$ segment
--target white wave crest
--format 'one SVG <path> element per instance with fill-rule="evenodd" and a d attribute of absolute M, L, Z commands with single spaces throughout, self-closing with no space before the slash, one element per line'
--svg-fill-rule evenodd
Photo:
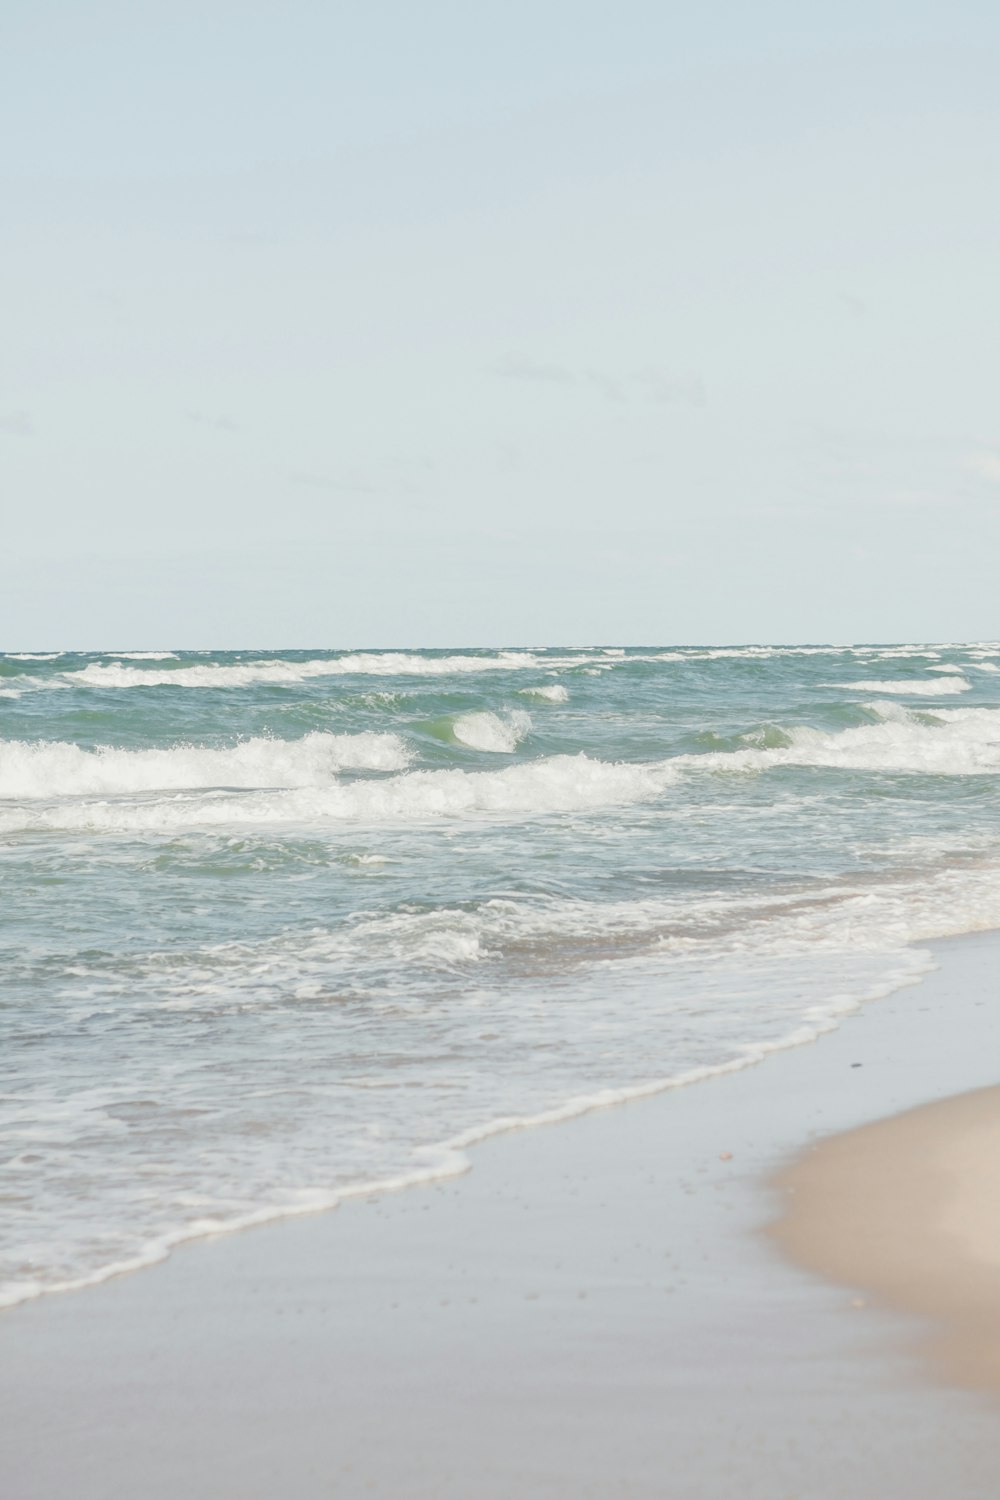
<path fill-rule="evenodd" d="M 902 680 L 868 680 L 846 683 L 833 683 L 829 686 L 856 692 L 909 696 L 943 696 L 956 694 L 969 690 L 971 684 L 962 676 L 949 676 L 931 680 L 915 679 L 910 681 Z"/>
<path fill-rule="evenodd" d="M 941 775 L 974 775 L 1000 771 L 1000 709 L 934 709 L 932 722 L 897 703 L 869 704 L 881 722 L 830 733 L 804 726 L 789 730 L 787 746 L 678 757 L 671 763 L 677 768 L 715 770 L 762 771 L 781 766 L 810 766 L 820 768 Z"/>
<path fill-rule="evenodd" d="M 531 717 L 525 711 L 514 711 L 505 718 L 489 711 L 473 711 L 457 717 L 452 726 L 452 732 L 456 741 L 476 750 L 492 753 L 512 753 L 531 730 Z"/>
<path fill-rule="evenodd" d="M 62 687 L 62 683 L 53 683 L 42 678 L 26 674 L 0 679 L 4 684 L 3 696 L 19 697 L 24 693 L 36 689 L 57 686 Z"/>
<path fill-rule="evenodd" d="M 179 828 L 306 822 L 398 823 L 475 815 L 526 816 L 582 811 L 655 799 L 675 776 L 671 764 L 613 764 L 580 756 L 555 756 L 508 767 L 498 772 L 449 770 L 419 771 L 384 779 L 241 794 L 219 792 L 153 801 L 66 802 L 52 807 L 14 808 L 0 816 L 0 830 L 49 829 L 167 832 Z"/>
<path fill-rule="evenodd" d="M 118 661 L 105 664 L 95 663 L 64 675 L 74 683 L 99 688 L 116 688 L 174 686 L 186 688 L 240 687 L 249 685 L 294 683 L 318 677 L 355 675 L 436 677 L 492 671 L 537 670 L 547 664 L 535 654 L 526 652 L 501 652 L 491 656 L 458 655 L 438 657 L 406 653 L 354 653 L 334 658 L 319 658 L 302 661 L 271 659 L 237 663 L 208 663 L 164 669 L 129 667 Z M 565 664 L 574 665 L 581 658 L 569 658 Z"/>
<path fill-rule="evenodd" d="M 339 769 L 399 770 L 409 759 L 403 742 L 390 733 L 343 736 L 315 733 L 296 741 L 251 740 L 226 749 L 180 745 L 163 750 L 82 750 L 72 745 L 30 745 L 14 741 L 0 747 L 0 795 L 29 802 L 0 814 L 0 830 L 40 828 L 135 831 L 301 822 L 397 823 L 472 816 L 529 817 L 653 801 L 688 775 L 761 773 L 792 766 L 872 772 L 958 776 L 1000 773 L 1000 709 L 935 709 L 932 717 L 891 702 L 870 704 L 880 721 L 832 733 L 804 726 L 788 729 L 786 745 L 685 755 L 658 762 L 608 763 L 581 754 L 546 757 L 495 771 L 434 770 L 345 783 L 333 779 Z M 166 799 L 129 801 L 138 794 L 170 790 L 178 794 Z M 62 796 L 73 800 L 38 808 L 30 803 Z"/>
<path fill-rule="evenodd" d="M 116 659 L 125 660 L 142 661 L 146 660 L 151 661 L 179 660 L 177 653 L 169 651 L 127 651 L 113 653 Z"/>
<path fill-rule="evenodd" d="M 563 703 L 568 701 L 569 693 L 564 685 L 557 683 L 539 685 L 520 689 L 519 693 L 523 696 L 536 700 L 554 703 Z"/>
<path fill-rule="evenodd" d="M 409 763 L 410 755 L 402 740 L 394 734 L 337 735 L 315 732 L 293 741 L 256 737 L 225 748 L 186 744 L 137 750 L 108 747 L 87 750 L 71 743 L 32 743 L 17 741 L 0 743 L 0 797 L 34 799 L 94 795 L 125 795 L 152 791 L 231 787 L 247 788 L 324 786 L 342 769 L 399 771 Z"/>

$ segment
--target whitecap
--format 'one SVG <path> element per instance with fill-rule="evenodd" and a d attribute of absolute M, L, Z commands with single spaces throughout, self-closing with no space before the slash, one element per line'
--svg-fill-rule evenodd
<path fill-rule="evenodd" d="M 244 788 L 325 786 L 341 769 L 400 771 L 410 762 L 411 754 L 398 735 L 374 733 L 343 735 L 315 732 L 296 740 L 255 737 L 228 746 L 180 745 L 134 750 L 101 745 L 91 751 L 67 742 L 0 742 L 0 797 L 34 799 L 92 795 L 124 795 L 164 790 L 236 787 Z"/>
<path fill-rule="evenodd" d="M 66 802 L 52 807 L 14 808 L 0 814 L 0 830 L 33 828 L 151 832 L 193 827 L 327 822 L 396 823 L 476 816 L 526 817 L 626 805 L 659 796 L 675 774 L 671 764 L 627 764 L 602 762 L 582 754 L 554 756 L 510 766 L 501 771 L 416 771 L 379 780 L 361 780 L 240 795 L 235 792 L 177 795 L 165 800 L 130 802 L 124 799 Z"/>
<path fill-rule="evenodd" d="M 569 693 L 564 685 L 557 683 L 551 683 L 529 687 L 518 690 L 521 695 L 536 700 L 554 703 L 564 703 L 568 701 Z"/>
<path fill-rule="evenodd" d="M 353 653 L 337 657 L 304 660 L 268 659 L 235 663 L 211 663 L 160 669 L 125 666 L 121 661 L 91 664 L 63 675 L 74 683 L 97 688 L 124 688 L 172 686 L 186 688 L 242 687 L 247 685 L 296 683 L 314 678 L 355 675 L 436 677 L 493 671 L 535 670 L 551 664 L 527 652 L 502 652 L 489 656 L 459 655 L 432 657 L 415 653 Z M 574 665 L 587 658 L 575 657 L 559 664 Z"/>
<path fill-rule="evenodd" d="M 881 721 L 832 733 L 805 726 L 786 729 L 788 744 L 780 747 L 722 752 L 676 757 L 671 763 L 676 770 L 747 771 L 762 772 L 783 766 L 806 766 L 874 772 L 894 772 L 957 776 L 1000 772 L 1000 710 L 934 708 L 932 722 L 899 704 L 874 702 L 867 706 Z"/>
<path fill-rule="evenodd" d="M 178 654 L 170 651 L 136 651 L 132 652 L 122 652 L 106 653 L 110 656 L 113 656 L 116 660 L 151 661 L 179 660 Z"/>
<path fill-rule="evenodd" d="M 456 741 L 473 749 L 490 753 L 512 753 L 531 730 L 531 718 L 525 711 L 515 711 L 503 717 L 489 711 L 472 711 L 457 717 L 452 726 L 452 733 Z"/>

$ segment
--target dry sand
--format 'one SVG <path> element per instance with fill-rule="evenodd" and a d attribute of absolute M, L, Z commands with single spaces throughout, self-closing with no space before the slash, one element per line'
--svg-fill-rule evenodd
<path fill-rule="evenodd" d="M 800 1263 L 832 1279 L 872 1293 L 891 1306 L 933 1320 L 925 1348 L 944 1378 L 961 1385 L 1000 1393 L 1000 1088 L 991 1087 L 930 1104 L 822 1142 L 778 1178 L 777 1186 L 788 1198 L 787 1211 L 773 1229 L 777 1242 Z"/>
<path fill-rule="evenodd" d="M 1000 936 L 940 945 L 941 970 L 921 985 L 869 1006 L 819 1043 L 774 1055 L 758 1067 L 557 1126 L 497 1138 L 477 1149 L 465 1178 L 189 1247 L 160 1266 L 78 1293 L 49 1297 L 0 1315 L 0 1496 L 15 1500 L 509 1500 L 941 1500 L 981 1500 L 995 1493 L 1000 1465 L 1000 1404 L 993 1396 L 934 1383 L 912 1351 L 926 1323 L 891 1310 L 853 1306 L 853 1293 L 790 1264 L 763 1231 L 777 1210 L 768 1178 L 808 1142 L 950 1094 L 995 1083 L 1000 1031 L 996 991 Z"/>

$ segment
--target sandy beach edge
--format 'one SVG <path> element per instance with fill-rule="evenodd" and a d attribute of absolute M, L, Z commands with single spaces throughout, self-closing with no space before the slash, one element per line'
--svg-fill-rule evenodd
<path fill-rule="evenodd" d="M 744 1499 L 875 1500 L 983 1500 L 1000 1466 L 1000 1410 L 991 1398 L 924 1379 L 911 1347 L 926 1323 L 875 1306 L 859 1310 L 851 1293 L 787 1261 L 764 1231 L 782 1200 L 769 1181 L 809 1144 L 996 1081 L 1000 1026 L 996 994 L 1000 933 L 934 944 L 939 969 L 917 986 L 866 1006 L 816 1043 L 773 1054 L 758 1066 L 557 1125 L 494 1138 L 474 1148 L 472 1170 L 461 1178 L 193 1245 L 152 1269 L 10 1309 L 0 1319 L 0 1490 L 8 1500 L 135 1500 L 247 1500 L 403 1497 L 407 1500 L 584 1500 L 717 1500 L 738 1492 Z"/>

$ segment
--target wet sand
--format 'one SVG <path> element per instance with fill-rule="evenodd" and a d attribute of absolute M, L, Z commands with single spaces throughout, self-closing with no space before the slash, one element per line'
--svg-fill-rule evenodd
<path fill-rule="evenodd" d="M 996 993 L 1000 938 L 993 934 L 936 945 L 941 967 L 920 985 L 868 1006 L 818 1043 L 773 1055 L 757 1067 L 556 1126 L 496 1138 L 475 1149 L 466 1177 L 190 1246 L 161 1266 L 75 1293 L 45 1298 L 0 1315 L 0 1492 L 6 1500 L 253 1500 L 376 1497 L 383 1500 L 584 1500 L 844 1500 L 980 1500 L 994 1492 L 1000 1464 L 1000 1402 L 992 1392 L 949 1383 L 923 1353 L 935 1325 L 906 1300 L 889 1307 L 789 1262 L 766 1230 L 789 1198 L 772 1181 L 809 1143 L 996 1080 L 1000 1022 Z M 958 1218 L 972 1243 L 983 1231 Z"/>

